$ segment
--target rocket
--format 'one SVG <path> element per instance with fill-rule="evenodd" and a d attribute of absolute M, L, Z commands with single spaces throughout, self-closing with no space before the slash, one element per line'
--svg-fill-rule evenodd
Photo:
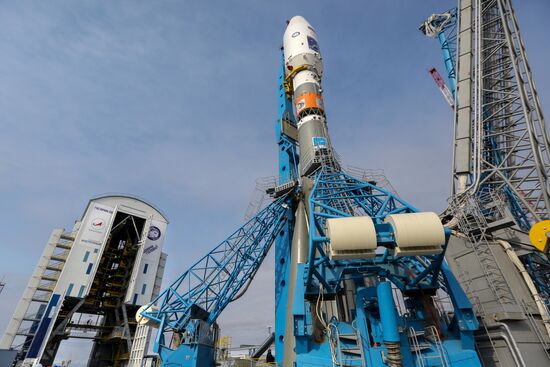
<path fill-rule="evenodd" d="M 283 52 L 285 72 L 285 92 L 292 97 L 298 132 L 298 136 L 300 163 L 300 174 L 302 178 L 302 188 L 305 196 L 309 195 L 310 190 L 313 185 L 312 176 L 323 166 L 330 166 L 337 169 L 337 163 L 333 156 L 333 152 L 328 133 L 322 93 L 321 83 L 323 72 L 323 64 L 317 35 L 313 27 L 302 16 L 294 16 L 288 23 L 283 38 Z M 294 329 L 292 313 L 297 275 L 298 264 L 307 263 L 308 249 L 307 206 L 301 200 L 295 212 L 296 221 L 293 232 L 289 270 L 289 283 L 286 313 L 285 334 L 292 334 Z M 296 359 L 295 346 L 295 338 L 284 338 L 284 349 L 282 365 L 287 366 L 295 365 Z M 319 327 L 319 321 L 313 323 L 314 329 L 313 333 L 318 336 L 317 343 L 322 338 L 323 332 Z"/>
<path fill-rule="evenodd" d="M 309 176 L 322 165 L 336 165 L 329 139 L 321 87 L 321 82 L 323 71 L 323 64 L 317 35 L 313 27 L 301 16 L 294 16 L 288 23 L 283 39 L 283 48 L 285 67 L 285 78 L 293 97 L 298 133 L 298 140 L 300 148 L 300 154 L 301 176 Z"/>

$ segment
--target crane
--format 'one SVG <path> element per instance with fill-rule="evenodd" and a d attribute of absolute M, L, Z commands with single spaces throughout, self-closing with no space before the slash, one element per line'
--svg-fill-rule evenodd
<path fill-rule="evenodd" d="M 435 67 L 430 68 L 428 72 L 432 77 L 436 85 L 443 95 L 445 99 L 450 106 L 453 111 L 454 111 L 454 100 L 453 95 L 445 82 Z"/>
<path fill-rule="evenodd" d="M 279 158 L 279 183 L 268 191 L 272 198 L 271 202 L 186 271 L 153 301 L 139 310 L 137 316 L 138 323 L 159 327 L 154 349 L 159 354 L 162 365 L 176 367 L 215 366 L 214 347 L 218 332 L 216 320 L 225 307 L 244 293 L 271 247 L 275 245 L 275 331 L 274 336 L 277 366 L 292 366 L 481 366 L 474 344 L 474 333 L 478 328 L 478 322 L 471 303 L 444 259 L 451 231 L 444 227 L 435 213 L 421 212 L 394 193 L 350 175 L 343 170 L 328 133 L 321 86 L 323 68 L 316 30 L 302 17 L 296 16 L 289 21 L 285 34 L 278 82 L 279 94 L 278 118 L 275 127 Z"/>

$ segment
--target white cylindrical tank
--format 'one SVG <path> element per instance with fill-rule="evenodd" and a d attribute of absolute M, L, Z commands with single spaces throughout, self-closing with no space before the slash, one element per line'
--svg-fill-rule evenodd
<path fill-rule="evenodd" d="M 394 251 L 394 256 L 413 256 L 430 255 L 440 253 L 445 242 L 445 231 L 440 219 L 436 213 L 430 212 L 415 213 L 393 214 L 386 217 L 385 222 L 392 226 L 396 244 Z"/>

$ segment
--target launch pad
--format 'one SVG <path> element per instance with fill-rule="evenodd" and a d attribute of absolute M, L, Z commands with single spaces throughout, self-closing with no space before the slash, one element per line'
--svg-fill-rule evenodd
<path fill-rule="evenodd" d="M 275 246 L 275 329 L 254 355 L 257 359 L 273 344 L 274 354 L 249 364 L 253 366 L 397 367 L 530 366 L 550 364 L 550 265 L 545 238 L 550 232 L 544 225 L 550 204 L 550 142 L 511 0 L 458 0 L 458 8 L 430 16 L 419 29 L 439 41 L 446 69 L 445 81 L 433 67 L 430 72 L 453 110 L 454 122 L 452 197 L 444 213 L 423 212 L 374 180 L 357 177 L 344 170 L 329 133 L 323 86 L 324 65 L 317 31 L 300 15 L 289 20 L 284 34 L 278 83 L 278 119 L 275 127 L 279 163 L 278 182 L 266 190 L 270 200 L 240 226 L 164 288 L 161 283 L 166 257 L 161 251 L 168 220 L 163 214 L 145 201 L 125 194 L 93 198 L 72 231 L 54 230 L 13 317 L 0 347 L 18 347 L 17 364 L 30 367 L 53 363 L 61 342 L 69 338 L 89 338 L 93 344 L 88 367 L 142 367 L 158 363 L 167 367 L 230 366 L 227 343 L 221 343 L 218 318 L 229 304 L 244 295 L 270 250 Z M 527 232 L 543 223 L 540 246 L 530 244 Z M 150 340 L 156 357 L 146 356 Z M 152 340 L 151 328 L 158 329 Z"/>

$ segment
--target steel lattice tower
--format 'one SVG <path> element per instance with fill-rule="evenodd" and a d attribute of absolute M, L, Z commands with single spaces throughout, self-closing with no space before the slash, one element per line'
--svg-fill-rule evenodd
<path fill-rule="evenodd" d="M 511 0 L 459 0 L 458 9 L 432 16 L 420 29 L 440 41 L 450 85 L 454 90 L 456 109 L 454 122 L 453 196 L 461 196 L 465 193 L 475 194 L 481 192 L 502 190 L 512 213 L 520 226 L 527 230 L 532 223 L 547 218 L 550 205 L 548 175 L 550 165 L 549 142 L 542 111 Z"/>
<path fill-rule="evenodd" d="M 474 38 L 478 48 L 474 59 L 473 68 L 475 81 L 474 90 L 477 94 L 477 111 L 474 111 L 474 136 L 478 137 L 478 152 L 474 151 L 474 159 L 477 160 L 474 172 L 477 187 L 490 187 L 494 189 L 503 189 L 510 203 L 512 211 L 523 227 L 548 216 L 549 201 L 548 172 L 550 162 L 548 138 L 538 96 L 513 8 L 510 0 L 500 0 L 482 1 L 477 0 L 475 11 Z"/>
<path fill-rule="evenodd" d="M 550 295 L 548 282 L 550 263 L 547 255 L 541 253 L 531 246 L 526 233 L 534 223 L 548 218 L 549 202 L 548 172 L 550 163 L 548 135 L 535 86 L 511 0 L 458 0 L 458 7 L 445 13 L 432 15 L 419 29 L 427 35 L 438 39 L 447 71 L 447 77 L 455 97 L 452 197 L 447 213 L 450 225 L 465 237 L 452 239 L 447 254 L 447 260 L 474 304 L 482 325 L 482 331 L 475 338 L 485 366 L 532 365 L 548 364 L 550 333 L 548 302 Z M 513 348 L 499 344 L 503 329 L 507 338 L 515 344 Z"/>

